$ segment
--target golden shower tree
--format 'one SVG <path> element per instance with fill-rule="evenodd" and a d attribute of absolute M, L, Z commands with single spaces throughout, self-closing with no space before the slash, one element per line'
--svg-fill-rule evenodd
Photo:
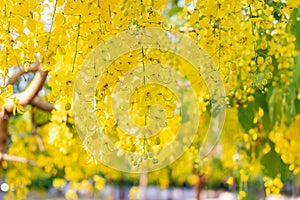
<path fill-rule="evenodd" d="M 215 154 L 221 159 L 224 168 L 229 169 L 230 173 L 224 176 L 232 176 L 230 180 L 237 179 L 239 184 L 239 199 L 246 197 L 247 182 L 253 174 L 265 174 L 266 194 L 279 193 L 288 173 L 299 174 L 300 165 L 297 142 L 298 142 L 300 103 L 299 89 L 300 59 L 299 53 L 300 37 L 299 23 L 300 13 L 298 1 L 230 0 L 178 1 L 152 0 L 131 1 L 101 0 L 76 1 L 70 0 L 0 0 L 0 155 L 2 168 L 7 181 L 12 189 L 7 193 L 17 199 L 23 198 L 34 180 L 43 177 L 53 177 L 53 187 L 60 188 L 70 181 L 70 189 L 66 194 L 68 198 L 76 198 L 76 190 L 83 188 L 94 192 L 103 188 L 105 179 L 120 180 L 124 178 L 122 173 L 99 164 L 90 154 L 85 151 L 75 129 L 72 109 L 74 84 L 77 73 L 87 55 L 103 41 L 125 31 L 134 31 L 143 27 L 157 27 L 166 30 L 173 30 L 188 35 L 204 48 L 212 58 L 221 76 L 226 89 L 226 102 L 229 114 L 226 118 L 220 145 L 224 150 Z M 201 138 L 197 137 L 185 155 L 163 172 L 164 178 L 160 185 L 167 187 L 170 181 L 184 183 L 190 176 L 190 183 L 196 184 L 195 177 L 200 178 L 197 185 L 201 185 L 201 177 L 212 175 L 210 158 L 198 158 Z M 104 76 L 108 80 L 118 81 L 119 77 L 139 62 L 152 63 L 167 63 L 173 55 L 160 51 L 146 52 L 142 51 L 133 51 L 119 58 L 125 65 L 114 63 L 115 67 Z M 193 76 L 193 71 L 188 69 L 189 63 L 179 58 L 174 58 L 171 63 L 180 70 L 192 84 L 196 92 L 201 116 L 210 116 L 212 101 L 201 77 Z M 101 98 L 112 93 L 110 88 L 100 82 L 96 97 L 101 108 Z M 149 144 L 149 149 L 164 145 L 164 138 L 156 137 Z M 160 174 L 155 172 L 149 175 L 149 179 L 159 180 Z M 112 141 L 123 141 L 118 134 L 109 136 Z M 109 134 L 115 131 L 113 123 L 106 125 Z M 132 145 L 122 147 L 132 152 L 139 151 Z M 136 104 L 141 111 L 147 114 L 147 108 L 142 104 Z M 178 123 L 171 124 L 170 130 L 177 130 Z M 134 123 L 139 124 L 147 120 L 136 118 Z M 167 104 L 169 110 L 173 108 L 173 104 Z M 199 126 L 200 133 L 205 123 Z M 119 72 L 117 67 L 125 72 Z"/>

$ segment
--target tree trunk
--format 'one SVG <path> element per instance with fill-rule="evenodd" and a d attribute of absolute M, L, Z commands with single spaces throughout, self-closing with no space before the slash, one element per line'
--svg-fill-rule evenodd
<path fill-rule="evenodd" d="M 295 198 L 299 197 L 298 196 L 298 185 L 297 180 L 298 182 L 297 177 L 297 175 L 293 175 L 292 188 L 292 196 Z"/>
<path fill-rule="evenodd" d="M 168 188 L 168 196 L 167 200 L 173 200 L 173 185 L 171 184 Z"/>
<path fill-rule="evenodd" d="M 195 199 L 198 200 L 202 199 L 201 198 L 200 196 L 202 188 L 203 188 L 203 186 L 206 182 L 206 177 L 203 175 L 201 175 L 197 173 L 197 181 L 195 187 L 196 195 Z"/>
<path fill-rule="evenodd" d="M 146 200 L 147 198 L 146 192 L 148 179 L 147 174 L 146 172 L 142 173 L 141 173 L 139 177 L 139 183 L 140 193 L 141 191 L 140 196 L 140 200 Z"/>
<path fill-rule="evenodd" d="M 3 158 L 2 155 L 4 154 L 7 142 L 8 134 L 8 126 L 9 114 L 5 109 L 3 106 L 0 113 L 0 151 L 1 155 L 0 162 L 0 172 L 2 169 L 2 162 Z"/>

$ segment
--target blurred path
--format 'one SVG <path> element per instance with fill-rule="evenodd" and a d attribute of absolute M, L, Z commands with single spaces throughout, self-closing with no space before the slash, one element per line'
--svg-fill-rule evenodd
<path fill-rule="evenodd" d="M 194 200 L 195 192 L 192 188 L 176 187 L 169 189 L 161 189 L 155 186 L 148 186 L 146 190 L 146 196 L 145 200 Z M 114 200 L 121 200 L 119 196 L 121 192 L 120 192 L 119 188 L 115 188 L 111 186 L 105 186 L 105 187 L 101 194 L 97 195 L 92 194 L 85 191 L 79 193 L 80 200 L 107 200 L 105 199 Z M 237 195 L 226 191 L 212 191 L 202 191 L 201 196 L 201 200 L 237 200 Z M 38 200 L 42 199 L 47 200 L 63 200 L 65 199 L 61 191 L 60 192 L 55 189 L 52 189 L 47 192 L 46 196 L 43 196 L 37 192 L 30 192 L 30 193 L 27 199 L 32 200 Z M 287 197 L 282 195 L 280 196 L 271 196 L 267 198 L 262 197 L 254 200 L 300 200 L 300 197 L 296 198 Z M 129 200 L 128 196 L 129 192 L 129 188 L 125 188 L 123 192 L 125 192 L 126 199 L 124 200 Z M 0 194 L 0 200 L 4 199 L 4 194 L 2 191 Z"/>

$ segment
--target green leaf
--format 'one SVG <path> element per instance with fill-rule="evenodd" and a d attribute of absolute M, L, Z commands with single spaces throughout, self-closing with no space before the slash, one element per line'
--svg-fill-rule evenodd
<path fill-rule="evenodd" d="M 299 88 L 300 72 L 300 53 L 298 53 L 298 55 L 294 58 L 295 66 L 294 70 L 293 71 L 293 82 L 297 88 L 298 86 Z M 298 37 L 297 35 L 298 38 L 300 38 L 300 32 Z"/>
<path fill-rule="evenodd" d="M 253 102 L 250 102 L 246 105 L 248 105 L 246 108 L 242 107 L 238 108 L 238 118 L 240 123 L 245 131 L 248 132 L 248 130 L 254 127 L 253 121 L 255 116 L 255 106 Z"/>
<path fill-rule="evenodd" d="M 290 28 L 291 33 L 295 35 L 296 37 L 296 46 L 299 50 L 300 44 L 300 21 L 299 21 L 296 19 L 300 17 L 300 7 L 297 8 L 292 11 L 289 22 Z"/>
<path fill-rule="evenodd" d="M 285 89 L 283 94 L 284 98 L 283 101 L 285 117 L 285 123 L 288 125 L 293 121 L 296 115 L 296 108 L 295 104 L 296 94 L 296 90 L 294 86 L 292 84 L 290 87 Z"/>
<path fill-rule="evenodd" d="M 262 118 L 262 122 L 264 127 L 264 131 L 267 133 L 269 133 L 272 129 L 274 125 L 274 121 L 271 121 L 270 116 L 269 108 L 268 105 L 268 101 L 269 95 L 263 94 L 259 91 L 255 91 L 257 92 L 254 95 L 255 99 L 255 103 L 264 110 L 264 114 Z M 272 90 L 273 89 L 270 89 L 268 94 L 270 94 Z"/>
<path fill-rule="evenodd" d="M 271 178 L 275 178 L 279 173 L 283 179 L 286 178 L 289 172 L 288 168 L 283 162 L 278 154 L 272 149 L 269 153 L 265 154 L 261 159 L 261 163 L 262 169 L 263 174 Z"/>
<path fill-rule="evenodd" d="M 293 11 L 291 14 L 291 16 L 289 22 L 289 27 L 291 32 L 296 38 L 295 44 L 297 49 L 300 50 L 300 21 L 296 18 L 299 18 L 300 16 L 300 7 L 298 8 L 293 10 Z M 295 68 L 293 71 L 293 82 L 297 88 L 299 86 L 300 74 L 300 53 L 298 53 L 298 54 L 294 59 L 295 64 Z"/>
<path fill-rule="evenodd" d="M 296 113 L 299 114 L 300 114 L 300 100 L 298 99 L 296 99 L 295 102 Z"/>
<path fill-rule="evenodd" d="M 272 88 L 274 89 L 271 92 L 270 90 L 270 95 L 268 97 L 268 108 L 269 112 L 268 112 L 271 125 L 272 124 L 274 124 L 275 120 L 274 122 L 275 108 L 275 101 L 277 92 L 276 88 Z"/>
<path fill-rule="evenodd" d="M 271 123 L 274 124 L 277 122 L 281 122 L 282 114 L 284 108 L 283 107 L 284 100 L 283 97 L 283 92 L 282 90 L 278 88 L 274 88 L 268 100 L 269 115 L 270 117 Z"/>

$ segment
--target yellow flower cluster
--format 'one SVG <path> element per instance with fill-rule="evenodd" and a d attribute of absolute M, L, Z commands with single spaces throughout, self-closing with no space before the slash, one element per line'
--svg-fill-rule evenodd
<path fill-rule="evenodd" d="M 37 128 L 45 144 L 45 152 L 39 152 L 33 134 L 22 135 L 20 131 L 12 130 L 12 143 L 9 148 L 10 153 L 36 160 L 39 167 L 43 169 L 32 172 L 32 168 L 19 163 L 5 164 L 10 169 L 6 175 L 13 188 L 19 188 L 15 193 L 10 190 L 9 195 L 14 196 L 18 199 L 25 197 L 34 174 L 39 175 L 45 172 L 50 176 L 57 176 L 61 171 L 74 187 L 65 194 L 70 199 L 77 199 L 76 191 L 80 185 L 90 189 L 90 183 L 85 181 L 88 177 L 95 182 L 94 187 L 100 191 L 105 183 L 103 178 L 95 175 L 101 170 L 107 178 L 120 179 L 120 173 L 92 162 L 93 158 L 85 152 L 74 129 L 72 115 L 72 94 L 76 74 L 85 57 L 102 41 L 125 30 L 136 30 L 140 27 L 147 26 L 178 30 L 190 35 L 211 55 L 219 69 L 227 90 L 227 104 L 233 107 L 246 107 L 247 103 L 255 101 L 254 92 L 259 91 L 265 94 L 270 86 L 282 89 L 291 85 L 294 66 L 295 46 L 295 37 L 287 31 L 288 18 L 293 8 L 299 6 L 299 1 L 290 0 L 284 5 L 278 0 L 270 4 L 260 0 L 230 0 L 226 1 L 198 0 L 192 8 L 185 6 L 175 16 L 176 22 L 164 19 L 163 9 L 167 9 L 167 1 L 153 0 L 134 1 L 120 0 L 101 1 L 91 0 L 80 1 L 58 0 L 43 1 L 37 0 L 0 0 L 0 81 L 7 77 L 9 68 L 16 65 L 26 67 L 38 57 L 44 69 L 49 71 L 48 85 L 51 89 L 47 95 L 48 100 L 55 105 L 50 124 Z M 176 100 L 175 96 L 164 88 L 153 85 L 141 88 L 128 99 L 132 104 L 128 116 L 136 125 L 151 124 L 149 114 L 151 105 L 158 104 L 163 105 L 167 119 L 166 130 L 152 137 L 138 140 L 126 134 L 118 127 L 118 123 L 112 116 L 111 100 L 112 90 L 119 78 L 134 67 L 144 64 L 158 63 L 173 67 L 189 80 L 197 95 L 200 110 L 204 113 L 210 108 L 210 97 L 202 77 L 198 76 L 188 62 L 181 58 L 158 50 L 145 50 L 145 52 L 135 51 L 122 56 L 108 68 L 107 73 L 99 79 L 97 90 L 95 95 L 97 116 L 99 124 L 105 131 L 108 138 L 117 146 L 131 152 L 140 152 L 146 150 L 151 153 L 162 147 L 172 140 L 178 128 L 181 118 L 174 110 Z M 253 122 L 255 126 L 246 133 L 237 128 L 234 134 L 231 129 L 238 124 L 237 113 L 233 109 L 231 127 L 226 129 L 222 140 L 224 149 L 231 149 L 224 153 L 222 159 L 227 167 L 238 169 L 237 164 L 248 165 L 240 162 L 245 161 L 246 153 L 238 152 L 240 161 L 232 161 L 237 150 L 231 138 L 241 141 L 248 151 L 252 151 L 250 158 L 256 158 L 257 145 L 261 145 L 260 140 L 265 139 L 261 119 L 266 115 L 261 107 L 255 115 Z M 270 134 L 270 138 L 275 144 L 275 150 L 296 175 L 300 172 L 299 144 L 300 140 L 294 133 L 299 132 L 299 116 L 287 132 L 283 127 L 276 129 Z M 171 176 L 183 183 L 195 169 L 210 173 L 210 160 L 199 158 L 199 146 L 196 142 L 201 141 L 206 129 L 207 116 L 203 115 L 204 123 L 200 125 L 195 143 L 174 167 Z M 0 86 L 0 109 L 12 93 L 12 86 L 4 87 Z M 269 193 L 279 192 L 282 186 L 278 176 L 275 180 L 265 182 Z M 249 177 L 245 171 L 240 171 L 241 180 L 246 183 Z M 16 98 L 14 112 L 24 111 Z M 54 186 L 61 187 L 65 180 L 55 179 Z M 134 198 L 138 190 L 134 187 L 129 194 Z M 270 152 L 270 146 L 264 144 L 264 154 Z M 239 199 L 243 199 L 247 194 L 242 190 L 239 194 Z M 161 185 L 165 186 L 169 183 L 167 175 Z M 149 91 L 163 95 L 150 95 Z M 27 120 L 26 124 L 32 123 Z"/>
<path fill-rule="evenodd" d="M 265 188 L 266 196 L 269 196 L 271 194 L 280 194 L 280 190 L 281 191 L 283 187 L 283 183 L 282 183 L 280 178 L 278 175 L 276 178 L 272 180 L 273 179 L 266 179 L 264 185 L 266 189 Z"/>
<path fill-rule="evenodd" d="M 300 136 L 295 133 L 299 133 L 300 127 L 300 115 L 297 115 L 294 121 L 287 130 L 283 127 L 278 127 L 270 134 L 270 138 L 275 144 L 275 151 L 280 155 L 283 162 L 289 165 L 289 170 L 293 171 L 294 174 L 299 174 L 300 170 L 300 158 L 299 154 L 300 148 L 298 144 L 300 140 Z"/>

